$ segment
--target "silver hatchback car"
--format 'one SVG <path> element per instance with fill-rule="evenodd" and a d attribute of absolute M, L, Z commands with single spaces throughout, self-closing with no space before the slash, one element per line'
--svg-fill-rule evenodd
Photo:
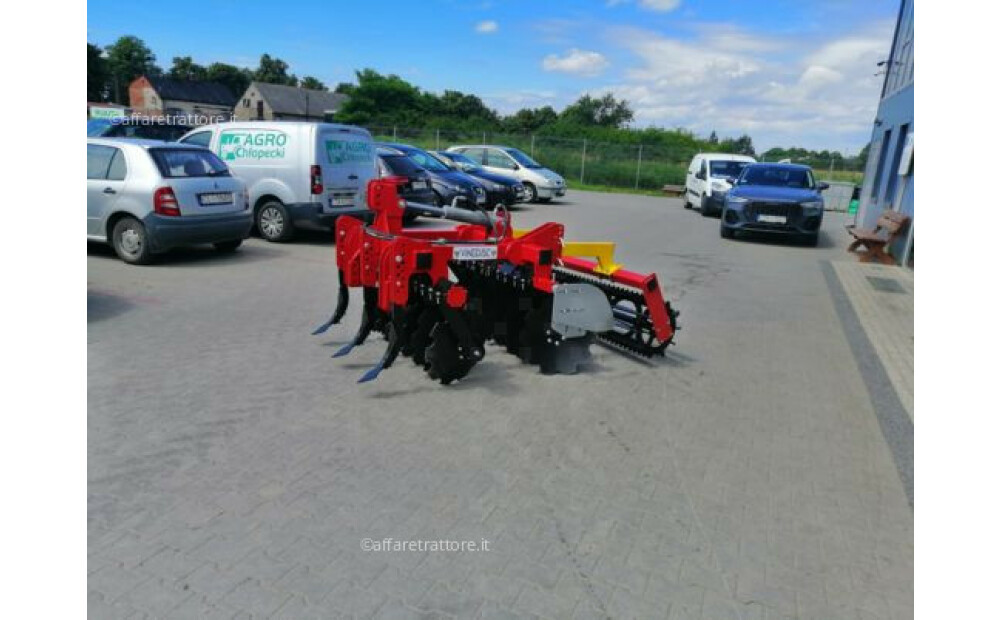
<path fill-rule="evenodd" d="M 226 165 L 208 149 L 192 145 L 151 141 L 87 138 L 87 240 L 110 243 L 120 258 L 129 264 L 149 264 L 157 254 L 178 246 L 210 242 L 221 252 L 234 252 L 249 235 L 253 218 L 245 182 L 231 175 Z"/>

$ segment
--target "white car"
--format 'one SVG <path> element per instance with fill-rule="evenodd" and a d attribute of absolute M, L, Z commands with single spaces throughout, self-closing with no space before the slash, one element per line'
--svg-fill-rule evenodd
<path fill-rule="evenodd" d="M 447 151 L 461 153 L 490 172 L 502 174 L 520 181 L 525 187 L 525 202 L 548 202 L 554 198 L 564 196 L 566 192 L 565 180 L 558 174 L 546 168 L 518 149 L 512 147 L 492 145 L 458 145 L 449 147 Z"/>
<path fill-rule="evenodd" d="M 720 215 L 724 206 L 726 193 L 732 188 L 728 180 L 737 178 L 742 170 L 747 164 L 757 162 L 753 157 L 735 154 L 713 153 L 698 153 L 692 160 L 687 171 L 685 183 L 684 204 L 685 208 L 697 207 L 703 216 Z"/>
<path fill-rule="evenodd" d="M 120 258 L 129 264 L 146 264 L 152 262 L 154 255 L 182 245 L 211 242 L 221 252 L 234 252 L 249 234 L 253 222 L 245 183 L 231 175 L 225 164 L 214 154 L 201 147 L 156 141 L 127 139 L 87 138 L 87 237 L 89 241 L 110 243 Z"/>
<path fill-rule="evenodd" d="M 296 226 L 330 229 L 338 215 L 367 213 L 366 192 L 368 181 L 377 176 L 374 144 L 368 131 L 358 127 L 330 123 L 287 121 L 252 121 L 223 123 L 203 126 L 186 134 L 178 141 L 208 147 L 221 158 L 237 176 L 247 183 L 257 229 L 264 239 L 275 242 L 291 240 Z"/>

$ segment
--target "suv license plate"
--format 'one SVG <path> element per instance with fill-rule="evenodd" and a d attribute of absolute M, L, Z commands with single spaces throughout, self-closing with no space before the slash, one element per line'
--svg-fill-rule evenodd
<path fill-rule="evenodd" d="M 766 223 L 783 224 L 787 223 L 787 217 L 780 215 L 765 215 L 763 214 L 758 216 L 758 222 Z"/>
<path fill-rule="evenodd" d="M 330 207 L 338 207 L 353 206 L 353 195 L 342 195 L 340 196 L 332 196 L 330 199 Z"/>
<path fill-rule="evenodd" d="M 198 199 L 201 206 L 213 206 L 233 203 L 233 192 L 220 192 L 218 193 L 207 193 L 199 194 Z"/>

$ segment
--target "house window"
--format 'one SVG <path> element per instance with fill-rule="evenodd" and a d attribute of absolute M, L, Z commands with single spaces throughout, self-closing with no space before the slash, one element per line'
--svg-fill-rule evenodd
<path fill-rule="evenodd" d="M 243 107 L 245 108 L 249 108 L 250 106 L 250 99 L 248 98 L 244 98 L 243 101 Z"/>
<path fill-rule="evenodd" d="M 907 135 L 909 130 L 909 124 L 904 124 L 900 128 L 897 138 L 891 167 L 888 170 L 889 176 L 885 193 L 883 197 L 883 203 L 888 205 L 892 203 L 895 197 L 896 186 L 899 176 L 898 171 L 903 151 L 905 147 Z"/>
<path fill-rule="evenodd" d="M 878 163 L 875 173 L 870 195 L 873 200 L 877 200 L 878 191 L 882 181 L 882 175 L 884 170 L 886 157 L 888 152 L 891 138 L 892 130 L 890 129 L 885 131 L 883 137 L 879 154 Z"/>

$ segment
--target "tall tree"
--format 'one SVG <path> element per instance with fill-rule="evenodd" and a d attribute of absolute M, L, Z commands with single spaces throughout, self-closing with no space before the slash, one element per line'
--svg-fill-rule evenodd
<path fill-rule="evenodd" d="M 328 90 L 324 83 L 318 79 L 312 76 L 306 76 L 301 79 L 299 85 L 301 88 L 315 90 L 320 90 L 324 91 Z"/>
<path fill-rule="evenodd" d="M 561 113 L 560 118 L 570 124 L 584 126 L 597 126 L 613 128 L 624 128 L 634 117 L 634 113 L 626 100 L 617 100 L 611 92 L 599 98 L 591 97 L 588 93 L 569 106 Z"/>
<path fill-rule="evenodd" d="M 194 62 L 190 56 L 174 57 L 172 60 L 172 65 L 168 73 L 169 77 L 182 80 L 188 80 L 203 81 L 207 79 L 207 70 L 202 66 Z"/>
<path fill-rule="evenodd" d="M 253 78 L 253 72 L 249 69 L 237 67 L 229 64 L 216 62 L 207 67 L 205 73 L 205 79 L 209 81 L 221 83 L 227 86 L 235 97 L 241 97 L 248 87 Z"/>
<path fill-rule="evenodd" d="M 420 123 L 426 120 L 424 107 L 426 103 L 419 89 L 396 75 L 383 75 L 371 69 L 356 71 L 357 85 L 351 89 L 349 98 L 336 114 L 339 121 L 357 124 L 382 123 Z"/>
<path fill-rule="evenodd" d="M 273 58 L 268 54 L 263 54 L 260 59 L 259 65 L 257 69 L 254 73 L 254 81 L 292 86 L 298 85 L 298 80 L 296 76 L 288 73 L 288 64 L 282 60 L 277 58 Z"/>
<path fill-rule="evenodd" d="M 142 75 L 156 76 L 161 74 L 161 70 L 155 64 L 156 57 L 140 38 L 130 35 L 120 37 L 114 44 L 107 48 L 108 64 L 114 101 L 124 104 L 128 104 L 128 86 L 136 78 Z"/>
<path fill-rule="evenodd" d="M 102 56 L 103 52 L 98 46 L 88 43 L 87 46 L 87 97 L 88 101 L 97 102 L 102 102 L 106 100 L 109 88 L 108 87 L 110 75 L 107 60 Z"/>

